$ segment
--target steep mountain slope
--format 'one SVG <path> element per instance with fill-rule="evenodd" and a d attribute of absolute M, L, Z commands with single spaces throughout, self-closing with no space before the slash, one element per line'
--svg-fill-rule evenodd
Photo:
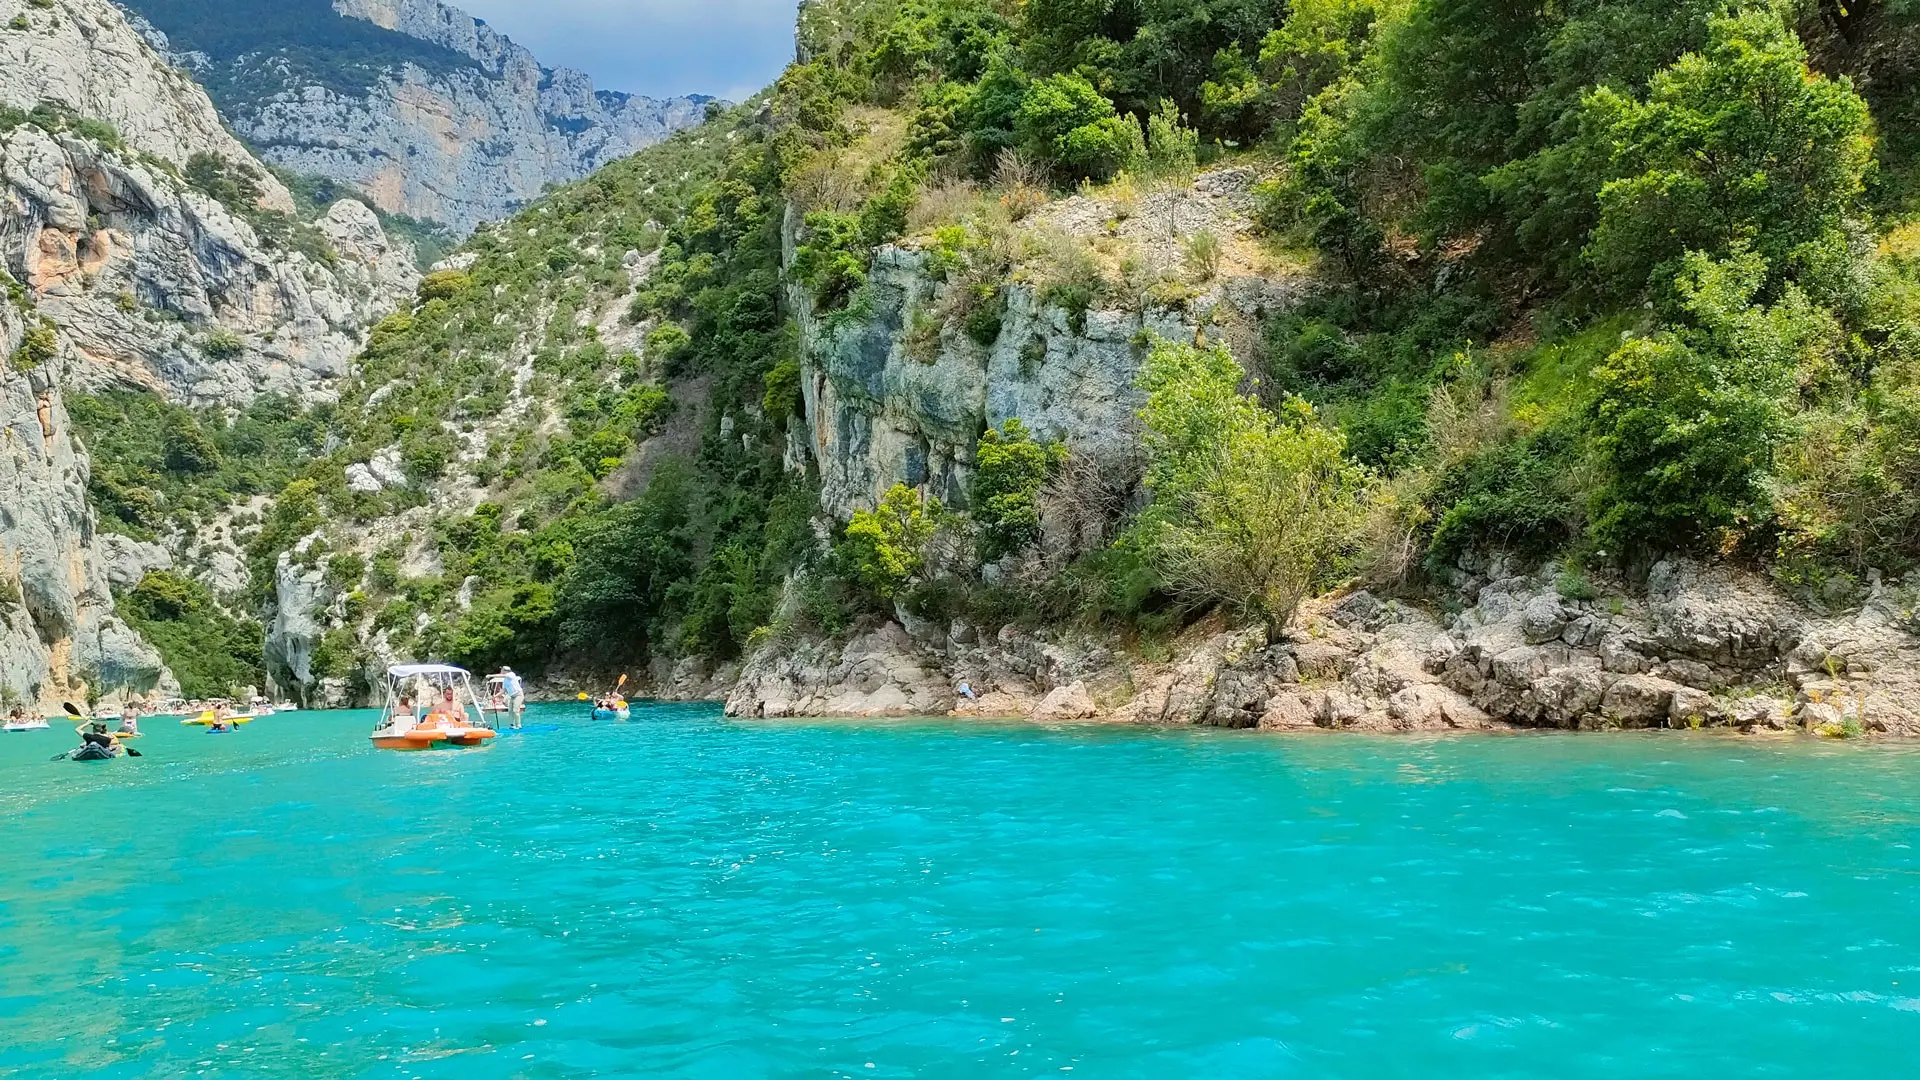
<path fill-rule="evenodd" d="M 217 410 L 268 398 L 282 414 L 330 398 L 366 327 L 417 281 L 410 251 L 392 245 L 367 207 L 346 200 L 309 221 L 295 214 L 293 197 L 222 127 L 205 93 L 154 55 L 115 7 L 100 0 L 0 0 L 0 264 L 8 291 L 0 379 L 6 410 L 11 474 L 0 492 L 0 558 L 6 623 L 0 638 L 0 694 L 39 701 L 150 688 L 162 677 L 160 660 L 115 617 L 112 590 L 135 590 L 151 570 L 165 571 L 192 546 L 192 519 L 174 516 L 163 486 L 124 471 L 121 461 L 90 462 L 69 414 L 94 414 L 92 391 L 135 387 L 142 397 L 208 406 L 210 423 L 226 424 Z M 175 426 L 175 465 L 190 472 L 205 465 L 196 443 Z M 113 537 L 96 531 L 94 506 L 112 496 Z M 109 474 L 127 482 L 103 488 Z"/>
<path fill-rule="evenodd" d="M 151 24 L 150 41 L 207 85 L 229 123 L 273 164 L 350 183 L 388 212 L 446 224 L 463 234 L 482 221 L 498 218 L 553 184 L 568 182 L 702 119 L 707 98 L 697 95 L 660 100 L 595 90 L 587 75 L 543 66 L 525 49 L 453 7 L 431 0 L 293 0 L 265 7 L 240 0 L 137 0 L 126 5 Z"/>
<path fill-rule="evenodd" d="M 281 610 L 326 616 L 283 632 L 329 661 L 308 676 L 349 680 L 365 656 L 413 649 L 564 673 L 650 664 L 663 692 L 732 684 L 739 713 L 963 709 L 1273 726 L 1756 725 L 1920 732 L 1912 615 L 1920 477 L 1912 450 L 1914 246 L 1907 180 L 1901 128 L 1913 21 L 1899 11 L 1582 4 L 1548 10 L 1473 3 L 1207 3 L 1198 12 L 950 2 L 806 5 L 796 63 L 764 100 L 677 146 L 705 167 L 649 152 L 480 236 L 467 266 L 374 336 L 341 455 L 311 474 L 318 500 L 280 577 Z M 1364 584 L 1375 590 L 1334 604 L 1313 595 Z M 318 528 L 345 513 L 368 526 Z"/>

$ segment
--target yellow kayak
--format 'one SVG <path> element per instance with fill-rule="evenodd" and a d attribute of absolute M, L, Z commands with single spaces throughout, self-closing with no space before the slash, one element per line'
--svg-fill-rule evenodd
<path fill-rule="evenodd" d="M 216 721 L 212 713 L 204 713 L 198 717 L 180 720 L 180 724 L 188 726 L 212 726 Z M 226 723 L 243 724 L 251 722 L 255 717 L 248 715 L 226 717 Z"/>

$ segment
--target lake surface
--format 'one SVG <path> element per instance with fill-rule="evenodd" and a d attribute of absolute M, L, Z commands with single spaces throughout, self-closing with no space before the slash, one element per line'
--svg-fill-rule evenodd
<path fill-rule="evenodd" d="M 235 736 L 151 723 L 143 760 L 50 764 L 67 730 L 0 737 L 0 1075 L 27 1077 L 1029 1077 L 1636 1077 L 1913 1075 L 1920 1048 L 1920 747 L 1662 735 L 1381 738 L 927 722 L 727 722 L 713 706 L 635 706 L 632 723 L 591 725 L 577 706 L 543 706 L 528 721 L 560 727 L 505 737 L 483 750 L 404 754 L 368 748 L 369 713 L 304 713 L 261 720 Z"/>

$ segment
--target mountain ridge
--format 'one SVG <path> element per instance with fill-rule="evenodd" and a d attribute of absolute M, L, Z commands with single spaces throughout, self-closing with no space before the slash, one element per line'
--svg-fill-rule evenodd
<path fill-rule="evenodd" d="M 594 169 L 703 119 L 711 98 L 697 94 L 658 99 L 598 89 L 584 72 L 544 66 L 531 52 L 462 10 L 433 0 L 288 0 L 265 21 L 249 20 L 235 0 L 128 0 L 151 45 L 206 84 L 228 123 L 272 164 L 349 183 L 385 212 L 443 224 L 462 236 L 482 221 L 498 219 L 552 185 L 580 179 Z"/>

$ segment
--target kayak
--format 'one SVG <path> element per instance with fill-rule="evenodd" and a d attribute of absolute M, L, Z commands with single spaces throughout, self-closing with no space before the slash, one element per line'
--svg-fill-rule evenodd
<path fill-rule="evenodd" d="M 199 716 L 181 720 L 181 726 L 210 726 L 216 721 L 211 713 L 204 713 Z M 251 722 L 255 717 L 251 715 L 234 715 L 226 718 L 228 723 L 243 724 Z"/>
<path fill-rule="evenodd" d="M 69 760 L 80 761 L 102 761 L 118 756 L 114 750 L 106 747 L 90 743 L 82 747 L 77 748 L 68 752 L 67 756 Z"/>
<path fill-rule="evenodd" d="M 629 717 L 629 708 L 621 707 L 617 709 L 612 709 L 601 707 L 597 707 L 592 710 L 593 719 L 610 721 L 615 720 L 626 721 Z"/>

